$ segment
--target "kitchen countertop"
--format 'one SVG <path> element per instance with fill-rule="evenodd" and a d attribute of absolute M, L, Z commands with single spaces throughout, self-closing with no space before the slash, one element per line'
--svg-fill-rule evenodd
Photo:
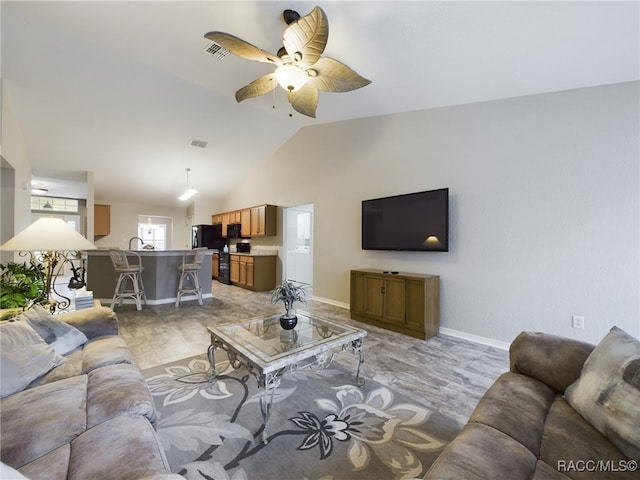
<path fill-rule="evenodd" d="M 179 255 L 181 256 L 192 251 L 191 249 L 171 250 L 146 250 L 130 250 L 142 256 L 174 256 Z M 97 250 L 87 250 L 87 253 L 91 255 L 98 255 L 109 256 L 109 249 L 99 249 Z M 209 250 L 205 253 L 210 256 L 215 250 Z M 128 250 L 122 250 L 125 251 L 130 251 Z"/>
<path fill-rule="evenodd" d="M 278 253 L 275 251 L 265 251 L 243 252 L 238 252 L 230 251 L 228 252 L 230 255 L 249 256 L 257 257 L 260 256 L 278 256 Z M 224 253 L 217 250 L 213 250 L 214 253 Z"/>

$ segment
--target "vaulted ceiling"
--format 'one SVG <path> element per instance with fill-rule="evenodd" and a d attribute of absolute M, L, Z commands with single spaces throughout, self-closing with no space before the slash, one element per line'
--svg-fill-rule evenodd
<path fill-rule="evenodd" d="M 45 179 L 63 172 L 94 171 L 96 198 L 174 206 L 180 205 L 177 195 L 186 187 L 185 168 L 191 168 L 191 184 L 212 199 L 226 195 L 251 168 L 274 153 L 301 128 L 323 123 L 635 80 L 639 77 L 638 2 L 532 2 L 338 1 L 310 2 L 242 1 L 41 2 L 1 1 L 2 41 L 2 74 L 5 98 L 24 137 L 25 147 L 37 178 Z M 316 120 L 293 112 L 282 90 L 236 104 L 234 91 L 274 68 L 230 55 L 220 60 L 204 52 L 209 43 L 202 35 L 213 29 L 230 33 L 274 54 L 282 46 L 283 10 L 292 8 L 304 16 L 318 3 L 329 19 L 329 40 L 324 54 L 343 62 L 373 82 L 369 86 L 347 93 L 321 93 Z M 209 142 L 205 149 L 190 146 L 193 138 Z"/>

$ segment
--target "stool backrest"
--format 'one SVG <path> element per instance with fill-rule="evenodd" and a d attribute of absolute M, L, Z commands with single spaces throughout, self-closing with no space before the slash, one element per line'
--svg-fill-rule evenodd
<path fill-rule="evenodd" d="M 136 252 L 123 250 L 109 250 L 109 254 L 112 262 L 115 269 L 127 269 L 131 267 L 141 266 L 141 261 L 140 256 Z M 128 255 L 132 255 L 138 257 L 138 265 L 130 265 L 128 259 Z"/>
<path fill-rule="evenodd" d="M 199 248 L 195 249 L 188 253 L 183 256 L 183 265 L 189 265 L 191 269 L 195 267 L 200 268 L 204 261 L 208 248 Z"/>

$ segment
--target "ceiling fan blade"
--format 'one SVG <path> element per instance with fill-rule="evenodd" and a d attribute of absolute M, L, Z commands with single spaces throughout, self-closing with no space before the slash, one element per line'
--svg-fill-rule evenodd
<path fill-rule="evenodd" d="M 316 6 L 309 14 L 290 24 L 284 32 L 283 41 L 284 47 L 291 58 L 301 67 L 306 68 L 311 66 L 318 61 L 326 46 L 329 31 L 328 22 L 326 15 L 320 7 Z"/>
<path fill-rule="evenodd" d="M 288 99 L 291 105 L 297 112 L 310 117 L 315 118 L 316 109 L 317 107 L 319 94 L 317 89 L 309 85 L 305 85 L 296 90 L 287 92 Z"/>
<path fill-rule="evenodd" d="M 214 31 L 205 34 L 205 38 L 218 44 L 226 49 L 233 54 L 242 58 L 249 60 L 279 65 L 283 62 L 276 56 L 249 43 L 233 35 L 227 33 Z"/>
<path fill-rule="evenodd" d="M 249 98 L 260 96 L 270 92 L 275 89 L 278 84 L 273 73 L 262 76 L 249 84 L 243 87 L 236 92 L 235 97 L 238 103 Z"/>
<path fill-rule="evenodd" d="M 335 92 L 345 92 L 357 89 L 365 86 L 371 83 L 371 81 L 361 76 L 356 72 L 340 62 L 328 57 L 323 57 L 307 71 L 308 73 L 317 72 L 316 76 L 310 75 L 307 83 L 312 86 L 322 91 Z"/>

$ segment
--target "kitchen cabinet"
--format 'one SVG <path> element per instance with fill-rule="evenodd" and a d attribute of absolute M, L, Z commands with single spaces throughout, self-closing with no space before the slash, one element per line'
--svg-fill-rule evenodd
<path fill-rule="evenodd" d="M 227 226 L 229 225 L 230 221 L 230 215 L 229 213 L 226 213 L 222 214 L 222 236 L 223 238 L 227 238 Z"/>
<path fill-rule="evenodd" d="M 105 236 L 110 234 L 110 205 L 94 204 L 94 236 Z"/>
<path fill-rule="evenodd" d="M 251 237 L 251 209 L 247 208 L 240 211 L 241 237 Z"/>
<path fill-rule="evenodd" d="M 218 279 L 219 275 L 219 259 L 220 255 L 219 254 L 214 252 L 212 255 L 212 278 L 217 279 Z"/>
<path fill-rule="evenodd" d="M 240 264 L 239 260 L 240 256 L 238 255 L 230 255 L 230 280 L 232 284 L 238 285 L 240 282 Z"/>
<path fill-rule="evenodd" d="M 232 254 L 230 257 L 230 277 L 231 283 L 237 286 L 255 291 L 267 291 L 275 289 L 276 269 L 276 255 L 236 255 Z"/>
<path fill-rule="evenodd" d="M 241 231 L 240 235 L 245 238 L 263 236 L 277 236 L 277 206 L 266 204 L 249 208 L 233 211 L 214 214 L 211 217 L 212 224 L 222 224 L 222 237 L 227 238 L 227 226 L 230 224 L 241 224 Z"/>
<path fill-rule="evenodd" d="M 277 207 L 273 205 L 262 205 L 251 208 L 251 237 L 264 236 L 275 236 L 277 233 Z"/>
<path fill-rule="evenodd" d="M 384 328 L 413 336 L 417 338 L 427 339 L 437 334 L 439 330 L 439 277 L 434 275 L 428 275 L 405 273 L 393 274 L 376 270 L 351 270 L 350 298 L 351 318 Z"/>

